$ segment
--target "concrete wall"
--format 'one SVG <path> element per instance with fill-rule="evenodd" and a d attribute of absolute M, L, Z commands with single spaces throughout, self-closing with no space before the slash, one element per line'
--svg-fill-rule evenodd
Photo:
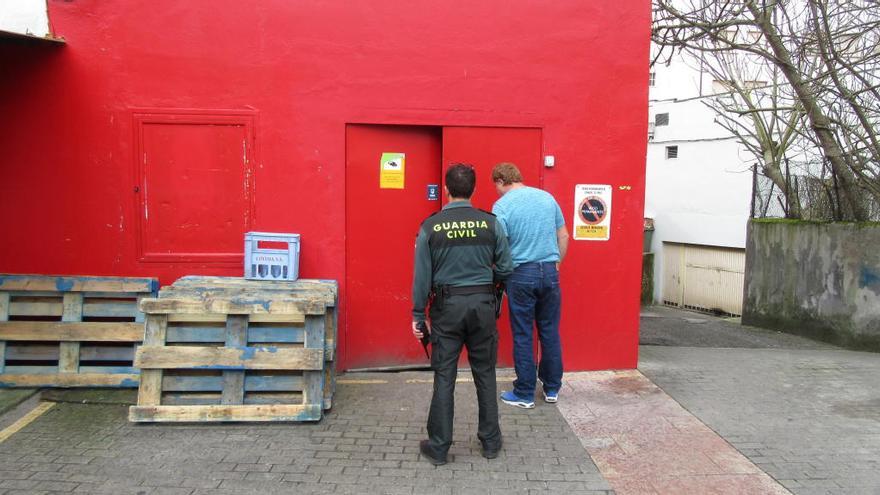
<path fill-rule="evenodd" d="M 700 142 L 653 142 L 648 144 L 646 186 L 646 215 L 655 219 L 655 231 L 652 243 L 652 251 L 660 253 L 664 242 L 672 242 L 738 248 L 744 248 L 746 240 L 746 225 L 749 215 L 750 194 L 752 177 L 748 165 L 739 158 L 740 145 L 732 139 L 722 141 Z M 678 159 L 665 159 L 665 147 L 668 143 L 678 145 Z"/>
<path fill-rule="evenodd" d="M 790 332 L 850 347 L 880 350 L 880 231 L 880 224 L 823 224 L 798 221 L 757 220 L 749 222 L 746 258 L 743 323 Z"/>
<path fill-rule="evenodd" d="M 653 270 L 655 254 L 650 252 L 643 253 L 642 280 L 640 302 L 644 305 L 650 305 L 653 301 L 654 283 Z"/>
<path fill-rule="evenodd" d="M 358 203 L 358 187 L 379 188 L 379 179 L 355 186 L 347 183 L 346 124 L 541 129 L 542 153 L 554 155 L 556 166 L 543 172 L 541 186 L 556 197 L 571 227 L 576 184 L 610 184 L 614 189 L 611 239 L 606 242 L 571 242 L 562 275 L 565 364 L 569 370 L 633 368 L 637 364 L 640 280 L 651 9 L 649 0 L 613 2 L 497 0 L 465 3 L 422 0 L 275 2 L 144 0 L 61 0 L 48 3 L 54 31 L 66 39 L 65 45 L 0 43 L 0 68 L 15 67 L 15 77 L 0 77 L 0 215 L 8 242 L 0 242 L 0 272 L 152 276 L 167 284 L 187 274 L 241 276 L 242 261 L 155 261 L 139 256 L 139 244 L 151 234 L 143 225 L 160 214 L 142 207 L 148 188 L 139 184 L 147 157 L 141 142 L 186 143 L 143 133 L 143 115 L 170 115 L 185 123 L 191 116 L 252 115 L 252 124 L 227 124 L 253 127 L 253 154 L 242 158 L 254 172 L 238 170 L 254 206 L 250 230 L 301 234 L 300 277 L 340 280 L 339 350 L 344 357 L 349 331 L 346 255 L 363 253 L 361 245 L 346 248 L 346 205 Z M 200 229 L 198 222 L 181 222 L 168 251 L 177 252 L 196 235 L 213 245 L 243 245 L 239 227 Z M 407 232 L 403 242 L 410 246 L 418 225 L 396 222 L 393 212 L 376 212 L 376 245 L 390 237 L 385 223 Z M 189 187 L 169 179 L 164 191 L 179 197 L 214 197 L 221 188 Z M 412 269 L 405 259 L 385 257 L 376 262 L 396 273 Z M 228 176 L 206 159 L 197 168 L 220 183 Z M 184 159 L 170 176 L 201 180 Z M 206 138 L 198 149 L 207 154 L 215 146 Z M 229 147 L 216 147 L 218 156 L 233 156 Z M 383 322 L 385 306 L 376 305 L 376 317 Z M 410 190 L 426 187 L 408 180 Z M 492 188 L 483 176 L 479 188 Z M 394 298 L 377 284 L 382 297 Z"/>
<path fill-rule="evenodd" d="M 651 101 L 676 100 L 683 100 L 712 94 L 712 77 L 702 70 L 700 60 L 683 53 L 677 53 L 670 59 L 668 64 L 656 64 L 650 71 L 655 74 L 655 82 L 650 88 L 650 97 Z M 652 51 L 656 51 L 657 47 L 652 45 Z"/>

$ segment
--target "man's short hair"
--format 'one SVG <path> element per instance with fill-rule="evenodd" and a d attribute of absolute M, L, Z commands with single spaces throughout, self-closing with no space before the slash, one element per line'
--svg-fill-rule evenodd
<path fill-rule="evenodd" d="M 476 179 L 476 175 L 472 165 L 463 163 L 454 163 L 448 169 L 445 176 L 446 188 L 451 196 L 457 198 L 469 199 L 472 195 L 475 187 Z"/>
<path fill-rule="evenodd" d="M 521 173 L 514 163 L 506 162 L 501 162 L 494 166 L 492 173 L 492 178 L 493 182 L 502 181 L 504 185 L 509 185 L 515 183 L 521 183 L 523 180 Z"/>

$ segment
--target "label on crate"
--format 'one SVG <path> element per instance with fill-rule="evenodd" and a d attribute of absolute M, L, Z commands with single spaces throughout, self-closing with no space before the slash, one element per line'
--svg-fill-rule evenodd
<path fill-rule="evenodd" d="M 254 262 L 258 263 L 279 264 L 286 264 L 288 260 L 287 256 L 283 255 L 269 254 L 261 254 L 257 253 L 252 256 Z"/>

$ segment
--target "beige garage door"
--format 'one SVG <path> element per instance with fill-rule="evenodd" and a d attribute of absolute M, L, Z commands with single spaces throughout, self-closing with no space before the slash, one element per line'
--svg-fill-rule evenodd
<path fill-rule="evenodd" d="M 710 312 L 739 316 L 742 312 L 745 249 L 727 248 L 689 244 L 663 243 L 663 275 L 662 302 L 667 305 Z"/>

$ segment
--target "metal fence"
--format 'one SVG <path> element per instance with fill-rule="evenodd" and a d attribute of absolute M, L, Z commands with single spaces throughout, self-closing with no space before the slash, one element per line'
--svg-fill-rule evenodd
<path fill-rule="evenodd" d="M 795 218 L 818 221 L 835 221 L 844 220 L 841 207 L 841 188 L 833 174 L 818 177 L 800 172 L 796 173 L 786 169 L 784 185 L 790 193 L 788 194 L 768 177 L 761 173 L 757 164 L 752 167 L 753 175 L 751 213 L 751 218 Z M 867 213 L 869 220 L 880 221 L 880 205 L 866 193 L 861 198 L 862 205 Z"/>

